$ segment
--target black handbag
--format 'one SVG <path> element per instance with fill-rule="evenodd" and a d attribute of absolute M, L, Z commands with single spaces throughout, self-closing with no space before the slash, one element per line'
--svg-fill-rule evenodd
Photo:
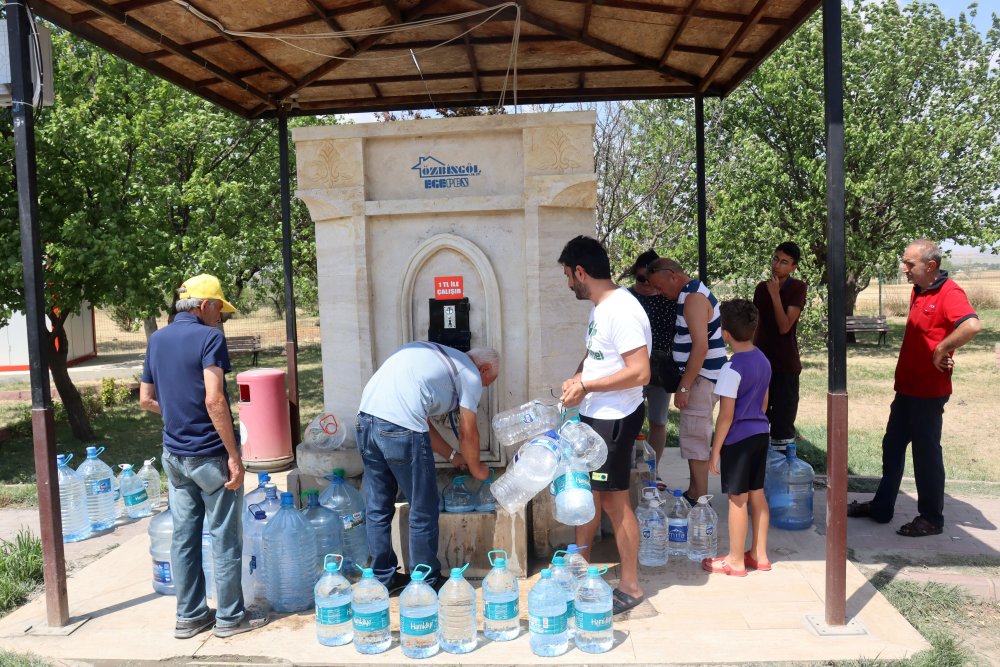
<path fill-rule="evenodd" d="M 673 393 L 677 391 L 682 373 L 673 358 L 671 352 L 664 350 L 653 350 L 650 357 L 650 368 L 651 374 L 649 384 L 653 386 L 665 388 L 667 393 Z"/>

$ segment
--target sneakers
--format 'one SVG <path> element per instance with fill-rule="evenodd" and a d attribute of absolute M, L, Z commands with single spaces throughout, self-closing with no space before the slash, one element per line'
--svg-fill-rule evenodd
<path fill-rule="evenodd" d="M 267 625 L 269 621 L 269 617 L 266 612 L 256 611 L 254 612 L 246 611 L 239 624 L 232 626 L 222 626 L 216 625 L 212 633 L 217 637 L 222 638 L 229 637 L 258 629 Z"/>
<path fill-rule="evenodd" d="M 208 613 L 202 619 L 186 621 L 177 621 L 174 634 L 175 638 L 180 639 L 188 639 L 212 628 L 215 624 L 215 610 L 209 609 Z"/>
<path fill-rule="evenodd" d="M 395 596 L 400 594 L 410 582 L 411 578 L 409 574 L 399 571 L 394 572 L 390 581 L 387 587 L 390 596 Z"/>

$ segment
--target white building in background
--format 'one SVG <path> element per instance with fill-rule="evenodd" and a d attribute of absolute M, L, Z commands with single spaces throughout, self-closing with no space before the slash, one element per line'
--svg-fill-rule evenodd
<path fill-rule="evenodd" d="M 6 327 L 0 328 L 0 371 L 29 371 L 28 342 L 27 325 L 24 313 L 15 312 Z M 85 303 L 80 313 L 69 316 L 65 325 L 69 346 L 67 362 L 71 365 L 96 357 L 97 352 L 94 309 L 89 303 Z M 46 327 L 51 328 L 46 318 Z"/>

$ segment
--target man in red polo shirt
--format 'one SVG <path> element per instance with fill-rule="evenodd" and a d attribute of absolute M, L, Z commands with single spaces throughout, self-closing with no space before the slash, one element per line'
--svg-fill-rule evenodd
<path fill-rule="evenodd" d="M 951 376 L 954 366 L 953 352 L 977 336 L 981 329 L 981 324 L 964 291 L 940 269 L 941 253 L 936 243 L 923 239 L 912 242 L 904 252 L 901 269 L 914 287 L 906 327 L 895 374 L 895 394 L 883 442 L 883 475 L 874 498 L 868 502 L 852 502 L 848 507 L 848 516 L 857 517 L 867 516 L 880 523 L 888 523 L 893 517 L 895 503 L 903 473 L 907 444 L 913 442 L 913 464 L 918 496 L 918 516 L 897 530 L 900 535 L 914 537 L 941 534 L 944 523 L 943 512 L 945 478 L 941 442 L 943 408 L 952 393 Z"/>

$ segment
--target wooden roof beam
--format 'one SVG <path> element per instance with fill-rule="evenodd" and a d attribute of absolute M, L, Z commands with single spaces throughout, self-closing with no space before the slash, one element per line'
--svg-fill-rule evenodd
<path fill-rule="evenodd" d="M 665 67 L 671 53 L 676 47 L 680 37 L 686 28 L 688 23 L 700 0 L 691 0 L 679 23 L 671 37 L 660 59 L 660 65 Z"/>
<path fill-rule="evenodd" d="M 379 84 L 406 83 L 416 83 L 422 81 L 440 81 L 470 78 L 470 74 L 466 72 L 442 72 L 440 73 L 424 73 L 422 77 L 418 74 L 410 75 L 390 75 L 375 77 L 365 76 L 356 78 L 326 79 L 312 83 L 312 88 L 323 88 L 362 85 L 372 82 Z M 572 66 L 565 67 L 548 67 L 519 70 L 519 76 L 558 75 L 575 74 L 580 72 L 580 68 Z M 609 65 L 588 68 L 585 73 L 621 73 L 640 72 L 644 69 L 630 65 Z M 492 77 L 500 78 L 507 74 L 506 68 L 494 70 L 480 70 L 478 74 L 479 78 Z"/>
<path fill-rule="evenodd" d="M 470 42 L 469 35 L 465 34 L 463 37 L 466 52 L 477 93 L 482 93 L 482 87 L 474 50 Z M 467 29 L 463 23 L 463 29 Z"/>
<path fill-rule="evenodd" d="M 583 24 L 581 30 L 581 35 L 585 37 L 588 36 L 593 7 L 593 0 L 589 0 L 586 6 L 583 20 Z"/>
<path fill-rule="evenodd" d="M 698 86 L 699 93 L 704 93 L 711 83 L 714 76 L 735 50 L 747 33 L 759 20 L 763 14 L 764 9 L 768 6 L 770 0 L 757 0 L 753 9 L 717 58 Z"/>
<path fill-rule="evenodd" d="M 326 15 L 324 7 L 316 0 L 306 0 L 316 17 L 323 21 L 335 32 L 343 32 L 344 28 L 334 17 Z M 349 47 L 352 53 L 357 53 L 357 46 L 355 42 L 349 38 L 345 37 L 340 37 Z M 381 93 L 375 84 L 370 83 L 369 86 L 375 97 L 381 97 Z M 296 85 L 297 81 L 290 79 L 289 84 Z"/>
<path fill-rule="evenodd" d="M 129 0 L 129 1 L 118 3 L 114 8 L 126 13 L 174 1 L 172 0 Z M 88 10 L 72 15 L 71 20 L 74 24 L 81 23 L 85 23 L 98 18 L 101 18 L 102 14 L 96 11 Z"/>
<path fill-rule="evenodd" d="M 652 13 L 684 16 L 688 8 L 657 4 L 652 2 L 637 0 L 562 0 L 560 1 L 579 4 L 588 3 L 613 9 L 627 9 Z M 737 23 L 744 23 L 746 14 L 713 10 L 697 9 L 692 13 L 692 17 Z M 759 22 L 766 25 L 784 25 L 785 20 L 775 17 L 763 17 Z"/>

